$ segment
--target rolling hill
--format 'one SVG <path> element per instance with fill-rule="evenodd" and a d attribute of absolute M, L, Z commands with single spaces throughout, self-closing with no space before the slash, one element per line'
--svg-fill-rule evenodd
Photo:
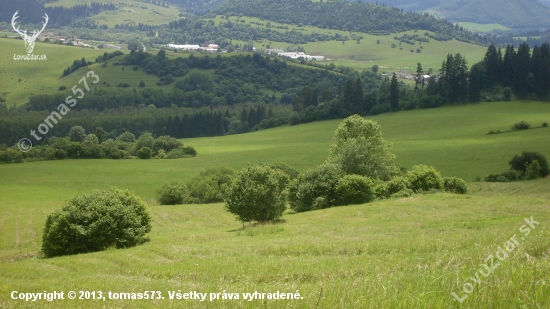
<path fill-rule="evenodd" d="M 541 27 L 546 28 L 550 27 L 550 9 L 542 4 L 540 0 L 383 0 L 379 1 L 373 0 L 362 1 L 370 3 L 382 3 L 390 6 L 394 6 L 417 12 L 429 12 L 453 22 L 473 22 L 481 24 L 489 24 L 493 23 L 498 24 L 512 28 L 537 28 Z M 547 6 L 550 2 L 543 0 Z"/>
<path fill-rule="evenodd" d="M 469 183 L 470 192 L 463 196 L 438 193 L 386 200 L 284 216 L 280 223 L 243 228 L 220 204 L 160 206 L 153 199 L 155 189 L 170 181 L 187 181 L 205 168 L 223 165 L 239 169 L 250 163 L 284 162 L 303 170 L 320 163 L 326 158 L 333 133 L 339 122 L 334 120 L 231 136 L 183 140 L 186 144 L 195 146 L 200 154 L 194 158 L 171 160 L 69 160 L 0 165 L 0 307 L 96 308 L 99 303 L 107 307 L 128 308 L 140 307 L 231 308 L 287 307 L 298 308 L 451 308 L 459 304 L 451 294 L 468 295 L 463 305 L 475 308 L 507 308 L 530 302 L 545 309 L 550 303 L 549 274 L 548 221 L 549 179 L 511 183 Z M 534 123 L 546 120 L 548 104 L 539 102 L 494 102 L 388 114 L 372 117 L 382 125 L 385 139 L 392 142 L 400 164 L 408 167 L 421 163 L 435 166 L 445 174 L 466 177 L 502 170 L 511 155 L 526 149 L 550 154 L 547 128 L 485 136 L 486 130 L 506 128 L 519 119 Z M 149 202 L 153 226 L 149 242 L 139 247 L 48 259 L 38 257 L 45 217 L 75 195 L 111 186 L 132 190 Z M 80 290 L 136 293 L 147 290 L 161 291 L 164 300 L 63 300 L 26 303 L 9 298 L 14 289 L 21 291 Z M 518 231 L 530 216 L 540 223 L 512 254 L 472 293 L 466 294 L 461 289 L 478 271 L 486 258 Z M 192 290 L 204 293 L 299 292 L 303 300 L 210 300 L 170 300 L 168 292 Z"/>

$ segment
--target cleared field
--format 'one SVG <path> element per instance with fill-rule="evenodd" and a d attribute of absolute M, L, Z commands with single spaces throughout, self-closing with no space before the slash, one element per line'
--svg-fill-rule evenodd
<path fill-rule="evenodd" d="M 0 42 L 3 52 L 0 58 L 0 84 L 3 86 L 1 91 L 6 100 L 8 106 L 20 105 L 28 102 L 28 98 L 33 95 L 48 93 L 55 93 L 61 85 L 66 85 L 69 89 L 73 85 L 61 80 L 61 76 L 64 69 L 72 64 L 75 59 L 80 60 L 83 56 L 88 61 L 94 61 L 98 56 L 103 54 L 107 50 L 98 50 L 86 48 L 73 47 L 37 42 L 34 49 L 33 54 L 38 55 L 46 55 L 48 60 L 40 61 L 34 61 L 14 60 L 14 54 L 18 55 L 22 55 L 26 54 L 24 41 L 20 40 L 0 38 Z M 73 79 L 77 81 L 83 76 Z"/>
<path fill-rule="evenodd" d="M 43 61 L 30 61 L 14 60 L 13 55 L 25 54 L 24 42 L 20 40 L 0 38 L 0 44 L 7 53 L 0 59 L 0 84 L 5 85 L 1 94 L 6 100 L 7 107 L 17 106 L 27 103 L 30 96 L 41 94 L 55 94 L 61 86 L 66 86 L 68 90 L 74 85 L 85 75 L 88 70 L 93 70 L 100 78 L 100 83 L 92 87 L 96 89 L 104 89 L 120 91 L 131 91 L 138 88 L 141 80 L 145 82 L 146 88 L 163 89 L 174 89 L 174 83 L 163 86 L 155 85 L 159 78 L 154 75 L 145 73 L 141 68 L 133 71 L 133 66 L 116 66 L 112 64 L 122 57 L 110 59 L 106 67 L 102 67 L 101 63 L 95 63 L 96 58 L 106 52 L 110 54 L 114 50 L 104 49 L 96 49 L 73 47 L 37 42 L 33 54 L 38 55 L 46 54 L 47 60 Z M 86 68 L 82 68 L 68 76 L 61 77 L 64 69 L 72 64 L 74 60 L 79 60 L 83 57 L 94 64 Z M 169 51 L 165 54 L 170 58 L 181 57 L 188 57 L 190 53 L 176 53 Z M 115 87 L 121 83 L 127 83 L 131 86 L 127 88 Z M 204 55 L 194 54 L 200 57 Z M 125 53 L 130 52 L 126 49 Z"/>
<path fill-rule="evenodd" d="M 507 27 L 499 24 L 483 24 L 468 22 L 459 22 L 458 25 L 468 30 L 474 31 L 485 32 L 491 32 L 495 30 L 507 31 L 511 29 Z"/>
<path fill-rule="evenodd" d="M 360 70 L 369 69 L 375 64 L 380 67 L 380 71 L 392 72 L 404 69 L 410 73 L 416 72 L 417 63 L 421 63 L 425 72 L 430 68 L 437 72 L 449 53 L 455 54 L 459 53 L 466 57 L 469 66 L 482 60 L 486 51 L 486 47 L 460 42 L 455 40 L 444 42 L 431 39 L 429 43 L 417 43 L 413 45 L 402 43 L 394 38 L 407 34 L 411 35 L 416 34 L 424 38 L 425 31 L 421 30 L 378 36 L 363 33 L 324 29 L 310 26 L 298 27 L 293 25 L 270 22 L 272 30 L 282 32 L 294 30 L 303 33 L 339 34 L 351 39 L 344 44 L 340 41 L 313 42 L 295 45 L 286 43 L 265 40 L 255 43 L 255 48 L 264 49 L 269 45 L 271 48 L 294 49 L 300 46 L 304 48 L 307 54 L 314 55 L 322 55 L 331 60 L 322 63 L 333 63 L 337 66 L 341 65 L 355 68 Z M 265 29 L 268 21 L 249 17 L 236 17 L 232 16 L 228 19 L 235 24 L 241 21 L 254 27 Z M 228 21 L 218 16 L 212 20 L 217 24 Z M 352 38 L 352 34 L 358 37 L 363 37 L 358 45 Z M 276 28 L 285 26 L 289 29 Z M 392 48 L 393 43 L 396 47 Z M 421 52 L 417 53 L 418 48 Z"/>
<path fill-rule="evenodd" d="M 105 11 L 90 18 L 102 25 L 113 27 L 118 24 L 135 24 L 140 23 L 154 25 L 166 24 L 172 21 L 178 20 L 180 12 L 178 8 L 172 5 L 168 8 L 139 1 L 121 0 L 106 0 L 101 3 L 112 3 L 116 5 L 118 9 L 113 11 Z M 55 6 L 73 7 L 72 6 L 83 4 L 90 4 L 94 1 L 86 0 L 59 0 L 45 5 L 50 7 Z"/>
<path fill-rule="evenodd" d="M 243 228 L 220 204 L 159 206 L 153 201 L 154 190 L 169 181 L 178 180 L 185 182 L 205 168 L 223 165 L 238 169 L 250 163 L 283 161 L 302 170 L 320 163 L 326 158 L 333 133 L 339 121 L 326 121 L 240 135 L 183 140 L 198 150 L 198 157 L 178 160 L 69 160 L 0 165 L 0 307 L 111 308 L 282 308 L 438 308 L 461 307 L 450 293 L 468 297 L 461 306 L 467 308 L 549 307 L 550 303 L 549 271 L 550 179 L 503 184 L 471 183 L 468 195 L 431 194 L 284 216 L 285 223 Z M 385 138 L 392 142 L 400 164 L 407 167 L 421 163 L 435 166 L 445 174 L 470 178 L 505 169 L 509 157 L 522 150 L 538 151 L 550 156 L 549 128 L 494 135 L 483 135 L 490 130 L 505 129 L 522 119 L 535 125 L 547 120 L 549 104 L 534 102 L 496 102 L 434 109 L 402 112 L 372 117 L 382 125 Z M 148 201 L 153 218 L 153 229 L 150 243 L 133 248 L 49 259 L 37 258 L 45 216 L 74 195 L 112 186 L 133 190 Z M 20 292 L 65 291 L 142 292 L 146 290 L 161 291 L 164 300 L 74 300 L 25 302 L 9 298 L 13 289 Z M 493 254 L 512 236 L 524 236 L 519 230 L 531 216 L 539 223 L 502 262 L 500 266 L 479 283 L 472 282 L 488 255 Z M 302 300 L 242 300 L 209 300 L 210 293 L 271 292 L 299 293 Z M 170 300 L 168 291 L 207 293 L 206 300 Z M 465 282 L 476 288 L 469 294 L 463 291 Z"/>

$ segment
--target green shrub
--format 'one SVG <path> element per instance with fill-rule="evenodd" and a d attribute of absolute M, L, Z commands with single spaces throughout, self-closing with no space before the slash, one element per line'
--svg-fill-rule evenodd
<path fill-rule="evenodd" d="M 545 156 L 537 152 L 527 152 L 523 151 L 521 155 L 515 155 L 509 162 L 511 169 L 518 171 L 525 174 L 528 165 L 533 161 L 537 160 L 540 166 L 540 177 L 545 177 L 550 174 L 550 168 L 547 160 Z"/>
<path fill-rule="evenodd" d="M 167 159 L 173 159 L 191 157 L 196 156 L 197 152 L 196 151 L 193 147 L 189 146 L 181 148 L 175 149 L 174 149 L 167 153 L 166 156 Z"/>
<path fill-rule="evenodd" d="M 386 182 L 385 187 L 385 197 L 387 198 L 391 197 L 397 193 L 409 189 L 411 185 L 407 177 L 399 176 L 393 178 Z"/>
<path fill-rule="evenodd" d="M 290 180 L 294 180 L 299 174 L 298 170 L 284 163 L 280 162 L 275 162 L 277 163 L 265 164 L 268 166 L 274 169 L 280 170 L 280 171 L 284 172 L 288 176 Z"/>
<path fill-rule="evenodd" d="M 514 124 L 511 129 L 514 131 L 521 130 L 526 130 L 530 128 L 531 126 L 530 124 L 524 121 L 521 121 L 521 122 Z"/>
<path fill-rule="evenodd" d="M 187 184 L 187 191 L 190 198 L 189 202 L 204 203 L 211 203 L 222 202 L 224 197 L 224 193 L 235 174 L 235 171 L 226 167 L 217 167 L 202 171 Z"/>
<path fill-rule="evenodd" d="M 485 182 L 509 182 L 509 180 L 501 174 L 488 174 L 484 179 Z"/>
<path fill-rule="evenodd" d="M 444 177 L 444 190 L 451 193 L 462 194 L 466 194 L 468 189 L 466 183 L 463 179 L 455 177 Z"/>
<path fill-rule="evenodd" d="M 48 215 L 43 233 L 42 253 L 47 257 L 100 251 L 110 247 L 123 248 L 137 245 L 145 241 L 144 235 L 151 230 L 151 219 L 144 201 L 130 191 L 113 188 L 104 191 L 96 190 L 89 194 L 85 194 L 72 198 L 60 209 Z"/>
<path fill-rule="evenodd" d="M 147 147 L 154 150 L 154 146 L 155 140 L 152 134 L 148 132 L 145 132 L 139 136 L 134 145 L 134 148 L 137 155 L 137 151 L 144 147 Z"/>
<path fill-rule="evenodd" d="M 523 178 L 523 173 L 520 172 L 515 170 L 507 170 L 500 174 L 504 177 L 509 181 L 515 181 L 522 180 Z"/>
<path fill-rule="evenodd" d="M 411 170 L 407 172 L 406 177 L 410 184 L 410 188 L 416 193 L 420 192 L 424 192 L 435 189 L 443 189 L 443 179 L 439 172 L 436 171 L 435 168 L 424 165 L 414 165 Z"/>
<path fill-rule="evenodd" d="M 254 221 L 261 222 L 274 221 L 281 217 L 286 208 L 286 194 L 285 185 L 288 181 L 288 176 L 284 173 L 266 166 L 257 165 L 253 165 L 243 169 L 234 177 L 225 193 L 225 208 L 230 212 L 236 216 L 238 220 L 244 223 Z"/>
<path fill-rule="evenodd" d="M 156 191 L 155 197 L 157 201 L 160 205 L 173 205 L 182 204 L 186 196 L 186 188 L 182 183 L 174 181 L 164 185 Z"/>
<path fill-rule="evenodd" d="M 358 175 L 345 175 L 344 177 L 339 179 L 336 189 L 337 199 L 337 205 L 341 205 L 360 204 L 369 202 L 373 200 L 374 196 L 373 188 L 374 184 L 372 180 L 366 177 Z"/>
<path fill-rule="evenodd" d="M 543 124 L 542 122 L 542 127 L 548 127 L 548 123 L 544 122 Z"/>
<path fill-rule="evenodd" d="M 154 144 L 153 148 L 155 152 L 159 153 L 160 150 L 164 150 L 166 154 L 174 149 L 175 149 L 179 148 L 183 146 L 183 143 L 182 143 L 176 139 L 170 136 L 161 136 L 154 140 Z"/>
<path fill-rule="evenodd" d="M 538 161 L 539 160 L 533 160 L 533 161 L 527 164 L 526 169 L 525 175 L 525 179 L 530 180 L 537 179 L 541 177 L 540 171 L 541 169 L 541 167 Z"/>
<path fill-rule="evenodd" d="M 337 198 L 336 189 L 339 181 L 345 174 L 338 165 L 327 163 L 308 170 L 293 180 L 289 186 L 289 199 L 290 207 L 297 212 L 302 212 L 311 210 L 324 208 L 336 205 Z M 316 200 L 321 197 L 323 200 Z"/>
<path fill-rule="evenodd" d="M 141 159 L 149 159 L 152 157 L 153 153 L 152 149 L 148 147 L 141 147 L 136 153 L 137 156 Z"/>

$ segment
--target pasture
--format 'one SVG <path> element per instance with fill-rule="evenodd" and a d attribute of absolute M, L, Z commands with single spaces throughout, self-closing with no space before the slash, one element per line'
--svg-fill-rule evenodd
<path fill-rule="evenodd" d="M 106 25 L 110 27 L 113 27 L 118 24 L 136 24 L 140 22 L 144 24 L 157 25 L 166 24 L 180 19 L 179 15 L 180 11 L 177 7 L 170 5 L 170 7 L 164 7 L 139 1 L 123 0 L 108 0 L 101 3 L 113 3 L 117 6 L 117 10 L 111 11 L 104 11 L 91 17 L 90 19 L 95 21 L 100 25 Z M 48 7 L 60 6 L 69 7 L 84 4 L 90 4 L 90 0 L 58 0 L 58 1 L 45 4 Z"/>
<path fill-rule="evenodd" d="M 415 164 L 433 165 L 445 175 L 464 177 L 469 183 L 469 194 L 462 196 L 441 193 L 400 198 L 284 216 L 281 223 L 244 228 L 223 208 L 223 204 L 160 206 L 153 199 L 155 189 L 172 180 L 186 181 L 205 168 L 222 165 L 239 169 L 250 163 L 284 162 L 301 170 L 320 164 L 326 157 L 338 120 L 282 127 L 248 134 L 183 140 L 186 145 L 193 145 L 199 153 L 197 157 L 173 160 L 69 160 L 0 165 L 0 307 L 105 308 L 287 308 L 544 308 L 550 306 L 549 270 L 550 179 L 512 183 L 473 183 L 473 177 L 504 170 L 510 157 L 523 150 L 538 151 L 550 157 L 549 128 L 541 128 L 495 135 L 484 135 L 491 130 L 504 130 L 523 119 L 535 126 L 548 120 L 548 103 L 515 101 L 474 104 L 394 113 L 371 117 L 381 124 L 385 139 L 393 143 L 398 163 L 408 168 Z M 154 221 L 149 243 L 134 248 L 47 259 L 37 257 L 46 216 L 72 196 L 111 186 L 133 190 L 147 201 Z M 161 291 L 165 300 L 72 300 L 26 302 L 9 299 L 12 290 L 24 292 L 99 290 L 117 292 Z M 302 300 L 241 300 L 210 300 L 169 300 L 168 291 L 210 293 L 299 292 Z M 531 216 L 539 222 L 510 254 L 493 272 L 478 283 L 472 281 L 486 258 L 513 236 L 524 236 L 519 230 Z M 472 283 L 472 293 L 463 292 L 464 283 Z M 467 296 L 462 305 L 450 295 Z"/>
<path fill-rule="evenodd" d="M 358 32 L 351 32 L 327 29 L 310 26 L 297 27 L 293 25 L 274 22 L 270 22 L 272 31 L 286 32 L 292 30 L 306 34 L 315 33 L 347 36 L 350 40 L 343 43 L 339 41 L 324 41 L 310 42 L 306 44 L 293 44 L 263 40 L 254 44 L 257 49 L 265 49 L 269 44 L 271 48 L 294 49 L 300 46 L 304 48 L 307 54 L 314 55 L 322 55 L 331 60 L 321 63 L 333 63 L 338 66 L 342 65 L 360 70 L 369 69 L 374 65 L 378 65 L 381 72 L 385 71 L 389 73 L 401 70 L 405 70 L 411 73 L 416 72 L 417 63 L 421 63 L 426 73 L 430 67 L 435 73 L 439 70 L 448 53 L 466 55 L 469 66 L 482 60 L 486 51 L 486 47 L 452 40 L 446 42 L 430 39 L 430 42 L 421 44 L 417 42 L 413 45 L 398 42 L 394 37 L 399 37 L 405 34 L 412 35 L 416 34 L 424 38 L 425 30 L 411 31 L 387 35 L 374 35 Z M 250 17 L 239 17 L 231 16 L 228 20 L 232 22 L 248 24 L 253 27 L 266 29 L 268 21 Z M 227 19 L 218 16 L 212 19 L 217 25 L 221 22 L 227 22 Z M 352 35 L 362 38 L 359 43 L 351 39 Z M 287 30 L 278 28 L 288 26 Z M 392 48 L 393 43 L 396 47 Z M 418 48 L 421 52 L 417 53 Z"/>

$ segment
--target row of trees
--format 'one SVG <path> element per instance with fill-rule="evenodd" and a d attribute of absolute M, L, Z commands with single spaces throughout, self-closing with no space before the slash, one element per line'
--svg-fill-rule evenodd
<path fill-rule="evenodd" d="M 103 158 L 118 159 L 130 158 L 136 156 L 142 159 L 149 159 L 154 157 L 161 159 L 172 159 L 196 156 L 197 152 L 194 148 L 190 146 L 184 147 L 182 143 L 176 139 L 166 135 L 155 138 L 151 133 L 147 132 L 142 134 L 136 139 L 134 134 L 130 132 L 125 132 L 117 136 L 107 132 L 101 128 L 97 128 L 95 133 L 86 134 L 84 128 L 80 126 L 73 126 L 67 137 L 54 137 L 45 139 L 44 145 L 31 148 L 28 152 L 21 152 L 15 147 L 10 148 L 0 147 L 0 163 L 20 163 L 24 161 L 57 160 L 68 158 L 76 159 L 81 158 L 94 158 L 99 159 Z"/>

